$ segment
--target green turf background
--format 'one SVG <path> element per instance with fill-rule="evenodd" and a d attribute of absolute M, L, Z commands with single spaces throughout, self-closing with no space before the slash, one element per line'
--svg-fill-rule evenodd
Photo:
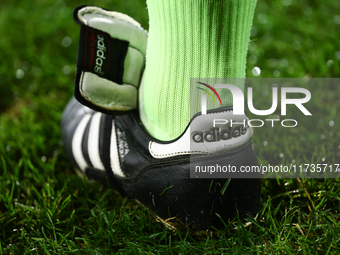
<path fill-rule="evenodd" d="M 239 223 L 228 224 L 225 230 L 196 235 L 185 232 L 172 232 L 156 221 L 147 210 L 137 205 L 130 199 L 121 197 L 114 191 L 103 188 L 97 184 L 89 184 L 78 177 L 67 159 L 61 144 L 60 121 L 63 108 L 73 92 L 79 28 L 72 20 L 72 10 L 80 4 L 96 5 L 128 14 L 141 23 L 143 27 L 148 28 L 147 10 L 144 1 L 130 0 L 61 1 L 45 0 L 34 1 L 20 0 L 1 0 L 0 5 L 0 228 L 0 254 L 68 254 L 107 254 L 115 252 L 123 254 L 225 254 L 234 253 L 339 254 L 340 184 L 338 180 L 293 180 L 275 179 L 263 181 L 261 209 L 257 220 L 249 219 L 253 224 L 246 229 Z M 261 78 L 282 77 L 340 77 L 340 2 L 327 0 L 259 0 L 254 19 L 254 26 L 248 53 L 247 77 L 254 77 L 251 70 L 256 66 L 261 68 Z M 303 150 L 313 154 L 316 149 L 307 142 L 301 147 L 294 146 L 295 137 L 268 136 L 260 132 L 255 138 L 254 145 L 261 162 L 272 155 L 284 154 L 282 161 L 291 153 L 295 160 L 303 161 L 298 152 Z M 335 162 L 339 159 L 339 133 L 327 135 L 322 140 L 319 135 L 307 135 L 305 139 L 321 146 L 316 151 Z M 323 108 L 325 123 L 332 121 L 339 126 L 338 111 L 329 104 Z M 336 92 L 325 92 L 325 100 L 340 100 Z M 326 124 L 327 132 L 332 132 Z"/>

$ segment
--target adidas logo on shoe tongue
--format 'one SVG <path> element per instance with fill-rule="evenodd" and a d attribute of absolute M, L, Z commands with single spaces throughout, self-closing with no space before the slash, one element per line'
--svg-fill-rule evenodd
<path fill-rule="evenodd" d="M 119 84 L 123 83 L 122 78 L 123 80 L 124 67 L 125 59 L 130 42 L 111 37 L 109 33 L 84 25 L 82 25 L 80 36 L 79 45 L 77 67 L 77 73 L 88 72 L 95 74 L 101 77 Z"/>
<path fill-rule="evenodd" d="M 97 34 L 97 47 L 96 58 L 97 56 L 95 63 L 96 61 L 96 65 L 94 69 L 95 72 L 101 75 L 104 75 L 104 71 L 103 73 L 102 68 L 105 58 L 106 59 L 105 55 L 106 49 L 103 35 Z"/>

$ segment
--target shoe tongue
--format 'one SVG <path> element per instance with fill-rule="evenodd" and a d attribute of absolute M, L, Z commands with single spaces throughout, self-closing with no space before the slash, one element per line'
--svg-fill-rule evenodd
<path fill-rule="evenodd" d="M 123 84 L 124 63 L 128 48 L 129 42 L 122 40 L 111 38 L 108 33 L 83 25 L 81 26 L 79 46 L 77 66 L 80 71 L 90 72 L 109 80 L 119 84 Z"/>

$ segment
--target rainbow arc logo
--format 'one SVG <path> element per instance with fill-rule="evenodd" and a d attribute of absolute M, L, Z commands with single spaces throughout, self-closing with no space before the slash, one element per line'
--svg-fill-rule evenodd
<path fill-rule="evenodd" d="M 206 87 L 209 88 L 207 89 L 199 87 L 197 87 L 197 88 L 202 90 L 208 94 L 213 100 L 216 106 L 217 104 L 217 103 L 215 99 L 215 98 L 212 93 L 208 90 L 209 89 L 215 94 L 219 100 L 221 106 L 222 106 L 222 102 L 220 97 L 216 90 L 214 88 L 207 84 L 201 82 L 197 82 L 197 83 L 202 85 Z"/>

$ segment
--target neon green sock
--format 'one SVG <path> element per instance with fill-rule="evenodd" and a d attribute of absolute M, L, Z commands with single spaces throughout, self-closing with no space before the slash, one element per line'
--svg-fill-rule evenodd
<path fill-rule="evenodd" d="M 140 113 L 142 122 L 150 135 L 159 140 L 167 141 L 175 139 L 181 135 L 190 121 L 190 78 L 244 78 L 247 51 L 254 12 L 257 0 L 147 0 L 150 21 L 149 36 L 147 48 L 146 67 L 143 81 L 140 91 Z M 223 100 L 231 102 L 229 97 Z"/>

